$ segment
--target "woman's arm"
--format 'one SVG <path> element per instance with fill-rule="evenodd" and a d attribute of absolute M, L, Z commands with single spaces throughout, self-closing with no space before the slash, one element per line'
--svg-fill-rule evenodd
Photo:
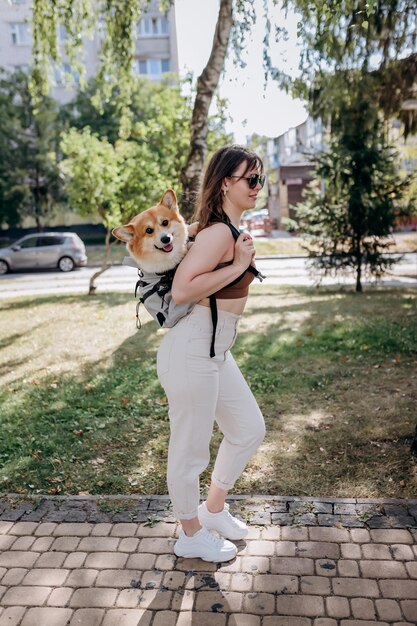
<path fill-rule="evenodd" d="M 243 273 L 250 263 L 255 251 L 252 240 L 246 238 L 242 233 L 235 243 L 228 227 L 221 224 L 216 224 L 204 229 L 198 234 L 194 243 L 180 264 L 175 274 L 172 289 L 173 300 L 178 304 L 190 302 L 197 302 L 223 288 Z M 234 250 L 233 263 L 217 270 L 213 271 L 229 251 Z"/>

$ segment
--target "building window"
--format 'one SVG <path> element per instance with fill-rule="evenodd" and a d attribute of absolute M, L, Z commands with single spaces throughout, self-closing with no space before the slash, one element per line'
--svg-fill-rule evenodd
<path fill-rule="evenodd" d="M 162 78 L 162 74 L 170 71 L 170 63 L 169 59 L 145 59 L 141 60 L 136 60 L 136 70 L 138 74 L 147 76 L 155 79 Z"/>
<path fill-rule="evenodd" d="M 137 32 L 139 37 L 152 37 L 165 36 L 169 34 L 169 24 L 168 19 L 164 16 L 146 16 L 142 17 L 138 24 Z"/>
<path fill-rule="evenodd" d="M 61 65 L 55 66 L 54 71 L 54 77 L 56 85 L 59 86 L 75 85 L 79 83 L 79 76 L 78 72 L 72 72 L 71 67 L 68 63 L 64 63 Z"/>
<path fill-rule="evenodd" d="M 63 43 L 67 40 L 68 36 L 67 28 L 62 24 L 57 27 L 57 35 L 58 41 L 59 43 Z"/>
<path fill-rule="evenodd" d="M 29 64 L 17 64 L 19 65 L 14 65 L 13 68 L 15 72 L 22 72 L 26 74 L 28 74 L 30 70 Z"/>
<path fill-rule="evenodd" d="M 29 24 L 25 22 L 21 22 L 17 23 L 10 23 L 12 41 L 13 45 L 32 45 L 32 40 L 31 33 L 29 28 Z"/>

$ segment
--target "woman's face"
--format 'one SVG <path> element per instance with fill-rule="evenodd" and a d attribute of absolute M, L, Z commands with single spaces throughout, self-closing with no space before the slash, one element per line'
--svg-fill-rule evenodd
<path fill-rule="evenodd" d="M 254 189 L 250 189 L 248 178 L 255 174 L 260 174 L 259 168 L 254 167 L 247 171 L 247 161 L 243 161 L 236 169 L 230 177 L 225 178 L 223 189 L 227 189 L 226 199 L 230 202 L 237 208 L 242 211 L 253 209 L 255 206 L 258 194 L 262 187 L 262 185 L 258 182 Z"/>

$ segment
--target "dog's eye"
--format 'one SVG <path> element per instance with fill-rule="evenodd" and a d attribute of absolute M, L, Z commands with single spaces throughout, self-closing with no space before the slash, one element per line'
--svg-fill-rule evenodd
<path fill-rule="evenodd" d="M 150 227 L 148 227 L 145 232 L 148 234 L 152 234 L 154 231 L 154 229 Z"/>
<path fill-rule="evenodd" d="M 162 226 L 168 226 L 169 222 L 168 220 L 163 220 L 162 222 Z"/>

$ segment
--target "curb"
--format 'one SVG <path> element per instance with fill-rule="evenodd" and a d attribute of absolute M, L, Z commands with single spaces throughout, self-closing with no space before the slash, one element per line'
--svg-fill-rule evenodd
<path fill-rule="evenodd" d="M 278 496 L 255 494 L 228 495 L 228 500 L 231 510 L 243 514 L 253 525 L 304 526 L 379 529 L 407 529 L 417 533 L 417 499 L 381 498 L 376 499 Z M 0 494 L 0 521 L 58 522 L 109 523 L 124 523 L 128 522 L 153 524 L 159 521 L 172 522 L 177 521 L 172 512 L 169 495 L 45 495 Z"/>

